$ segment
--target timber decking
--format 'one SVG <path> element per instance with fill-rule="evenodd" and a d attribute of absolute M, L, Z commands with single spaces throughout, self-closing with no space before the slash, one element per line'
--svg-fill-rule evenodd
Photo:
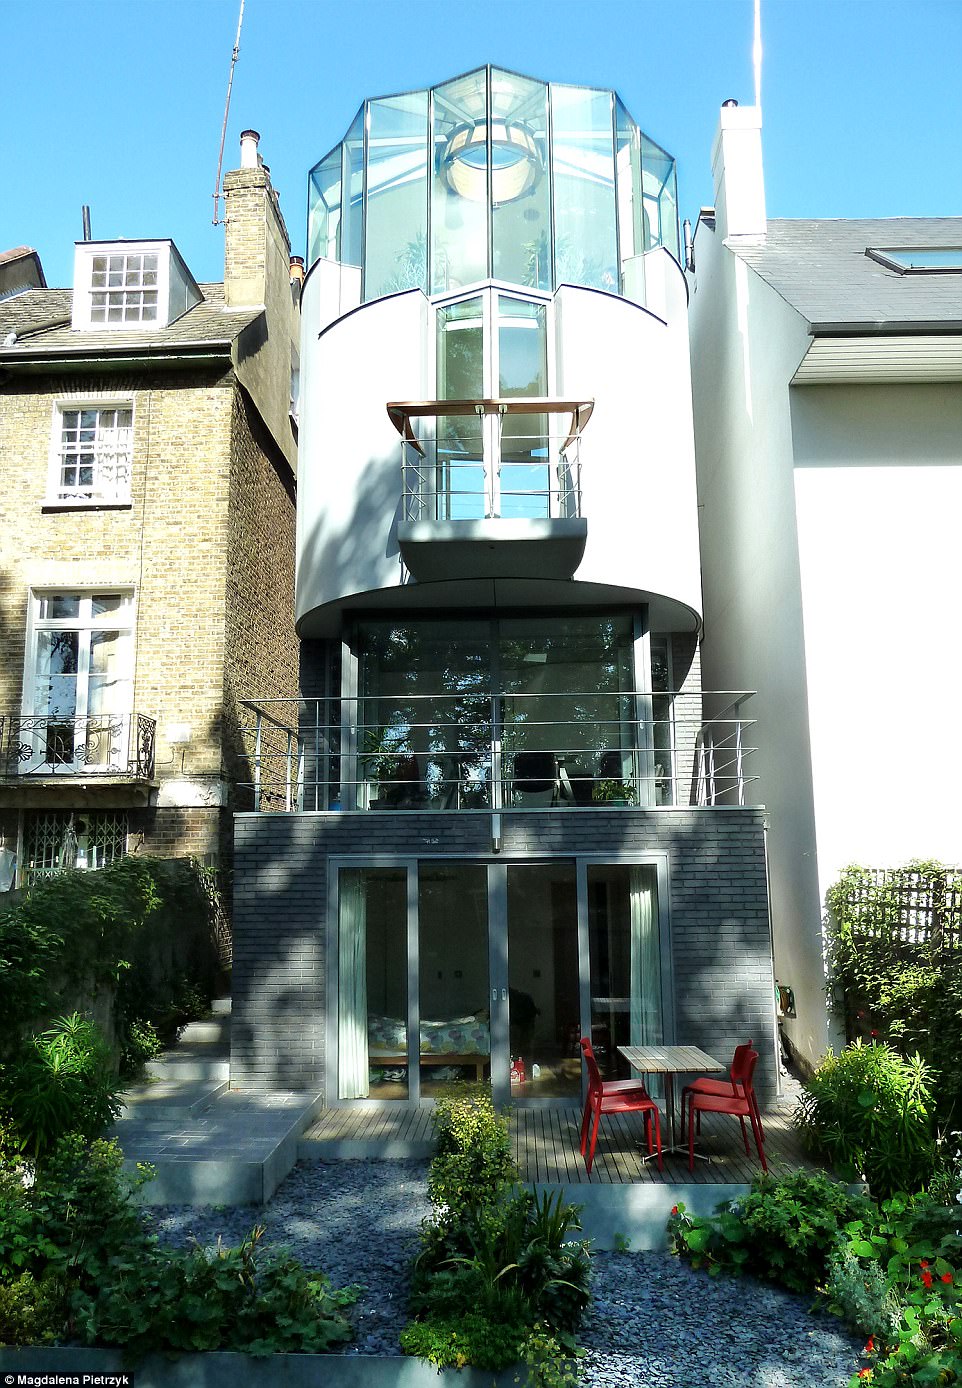
<path fill-rule="evenodd" d="M 663 1173 L 654 1160 L 643 1162 L 639 1148 L 643 1140 L 642 1114 L 603 1116 L 591 1177 L 587 1175 L 580 1153 L 581 1108 L 514 1109 L 509 1116 L 512 1148 L 525 1182 L 581 1184 L 748 1184 L 761 1171 L 753 1143 L 750 1158 L 745 1155 L 738 1121 L 725 1115 L 705 1114 L 696 1148 L 711 1156 L 711 1161 L 696 1160 L 694 1173 L 688 1170 L 687 1152 L 665 1156 Z M 353 1142 L 410 1144 L 420 1150 L 432 1139 L 431 1106 L 419 1108 L 330 1109 L 322 1111 L 301 1138 L 300 1153 L 323 1158 L 326 1144 Z M 791 1120 L 793 1105 L 786 1103 L 771 1106 L 762 1113 L 766 1155 L 771 1173 L 784 1175 L 795 1169 L 818 1169 L 804 1153 Z"/>

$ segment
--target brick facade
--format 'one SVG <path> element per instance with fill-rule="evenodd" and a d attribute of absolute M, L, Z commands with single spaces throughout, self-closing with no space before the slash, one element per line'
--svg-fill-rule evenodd
<path fill-rule="evenodd" d="M 332 1003 L 326 996 L 327 917 L 329 857 L 345 853 L 359 857 L 491 857 L 490 815 L 414 813 L 239 815 L 234 822 L 236 863 L 232 1043 L 232 1083 L 261 1089 L 277 1085 L 322 1090 L 325 1084 L 326 1015 Z M 502 814 L 502 848 L 497 860 L 528 860 L 540 854 L 592 854 L 610 861 L 653 852 L 668 854 L 669 910 L 676 1041 L 698 1045 L 723 1058 L 750 1035 L 760 1052 L 759 1091 L 771 1093 L 775 1080 L 773 986 L 763 814 L 759 809 L 694 809 L 658 810 L 566 810 Z"/>

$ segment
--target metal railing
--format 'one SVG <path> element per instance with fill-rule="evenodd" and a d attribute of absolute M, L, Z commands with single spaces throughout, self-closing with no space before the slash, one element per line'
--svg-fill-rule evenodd
<path fill-rule="evenodd" d="M 121 777 L 151 782 L 155 769 L 156 721 L 138 712 L 114 714 L 63 715 L 59 714 L 13 714 L 0 717 L 0 776 L 7 780 L 24 778 L 67 777 L 71 775 Z"/>
<path fill-rule="evenodd" d="M 401 465 L 403 516 L 407 522 L 494 519 L 578 519 L 581 515 L 581 432 L 591 413 L 592 403 L 529 398 L 462 401 L 437 401 L 388 405 L 388 411 L 401 436 Z"/>
<path fill-rule="evenodd" d="M 738 806 L 750 803 L 747 788 L 756 778 L 748 773 L 751 721 L 742 712 L 750 693 L 706 694 L 685 691 L 488 694 L 469 692 L 337 699 L 242 701 L 250 719 L 244 728 L 252 778 L 239 781 L 252 791 L 254 811 L 355 810 L 423 810 L 444 811 L 627 806 Z"/>

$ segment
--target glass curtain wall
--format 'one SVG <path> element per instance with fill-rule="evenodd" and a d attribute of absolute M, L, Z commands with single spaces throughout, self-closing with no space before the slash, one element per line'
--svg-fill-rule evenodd
<path fill-rule="evenodd" d="M 485 420 L 476 414 L 439 416 L 436 426 L 435 517 L 439 520 L 482 519 L 489 511 L 485 463 Z M 484 299 L 480 295 L 437 309 L 437 391 L 439 400 L 478 400 L 488 393 L 484 367 Z"/>
<path fill-rule="evenodd" d="M 508 974 L 509 1034 L 512 1065 L 511 1090 L 513 1098 L 567 1098 L 576 1102 L 581 1091 L 579 957 L 575 862 L 561 861 L 543 864 L 509 864 L 507 870 Z"/>
<path fill-rule="evenodd" d="M 404 868 L 363 868 L 340 870 L 338 885 L 338 1097 L 342 1099 L 374 1098 L 399 1100 L 408 1098 L 407 893 Z"/>
<path fill-rule="evenodd" d="M 488 907 L 488 874 L 484 864 L 467 862 L 421 862 L 418 871 L 419 996 L 420 1012 L 420 1083 L 422 1096 L 429 1097 L 444 1093 L 453 1080 L 466 1079 L 481 1081 L 490 1075 L 491 1035 L 489 996 Z"/>
<path fill-rule="evenodd" d="M 645 136 L 613 92 L 546 83 L 495 68 L 483 68 L 431 89 L 367 101 L 344 139 L 310 173 L 308 246 L 311 263 L 320 256 L 362 267 L 363 300 L 418 286 L 435 295 L 490 279 L 547 292 L 566 282 L 621 293 L 623 264 L 642 251 L 663 243 L 677 258 L 679 245 L 674 160 Z"/>
<path fill-rule="evenodd" d="M 506 414 L 501 425 L 497 515 L 509 518 L 545 518 L 551 514 L 551 453 L 547 414 Z M 546 311 L 544 304 L 497 295 L 497 369 L 498 395 L 502 398 L 544 397 L 548 395 Z"/>

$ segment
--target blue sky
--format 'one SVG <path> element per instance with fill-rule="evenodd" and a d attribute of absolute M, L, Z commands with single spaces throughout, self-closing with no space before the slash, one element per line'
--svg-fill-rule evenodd
<path fill-rule="evenodd" d="M 225 169 L 237 166 L 240 130 L 255 126 L 298 254 L 304 252 L 307 169 L 343 135 L 362 97 L 433 84 L 488 61 L 545 79 L 616 88 L 643 129 L 678 159 L 682 216 L 712 201 L 710 152 L 719 106 L 727 97 L 752 102 L 752 0 L 403 0 L 247 0 L 225 152 Z M 238 0 L 0 0 L 0 32 L 6 57 L 0 248 L 26 243 L 39 249 L 49 284 L 69 284 L 83 203 L 90 203 L 94 238 L 170 236 L 200 281 L 222 277 L 223 232 L 211 224 L 216 163 Z M 962 215 L 962 0 L 762 0 L 764 155 L 769 216 Z"/>

